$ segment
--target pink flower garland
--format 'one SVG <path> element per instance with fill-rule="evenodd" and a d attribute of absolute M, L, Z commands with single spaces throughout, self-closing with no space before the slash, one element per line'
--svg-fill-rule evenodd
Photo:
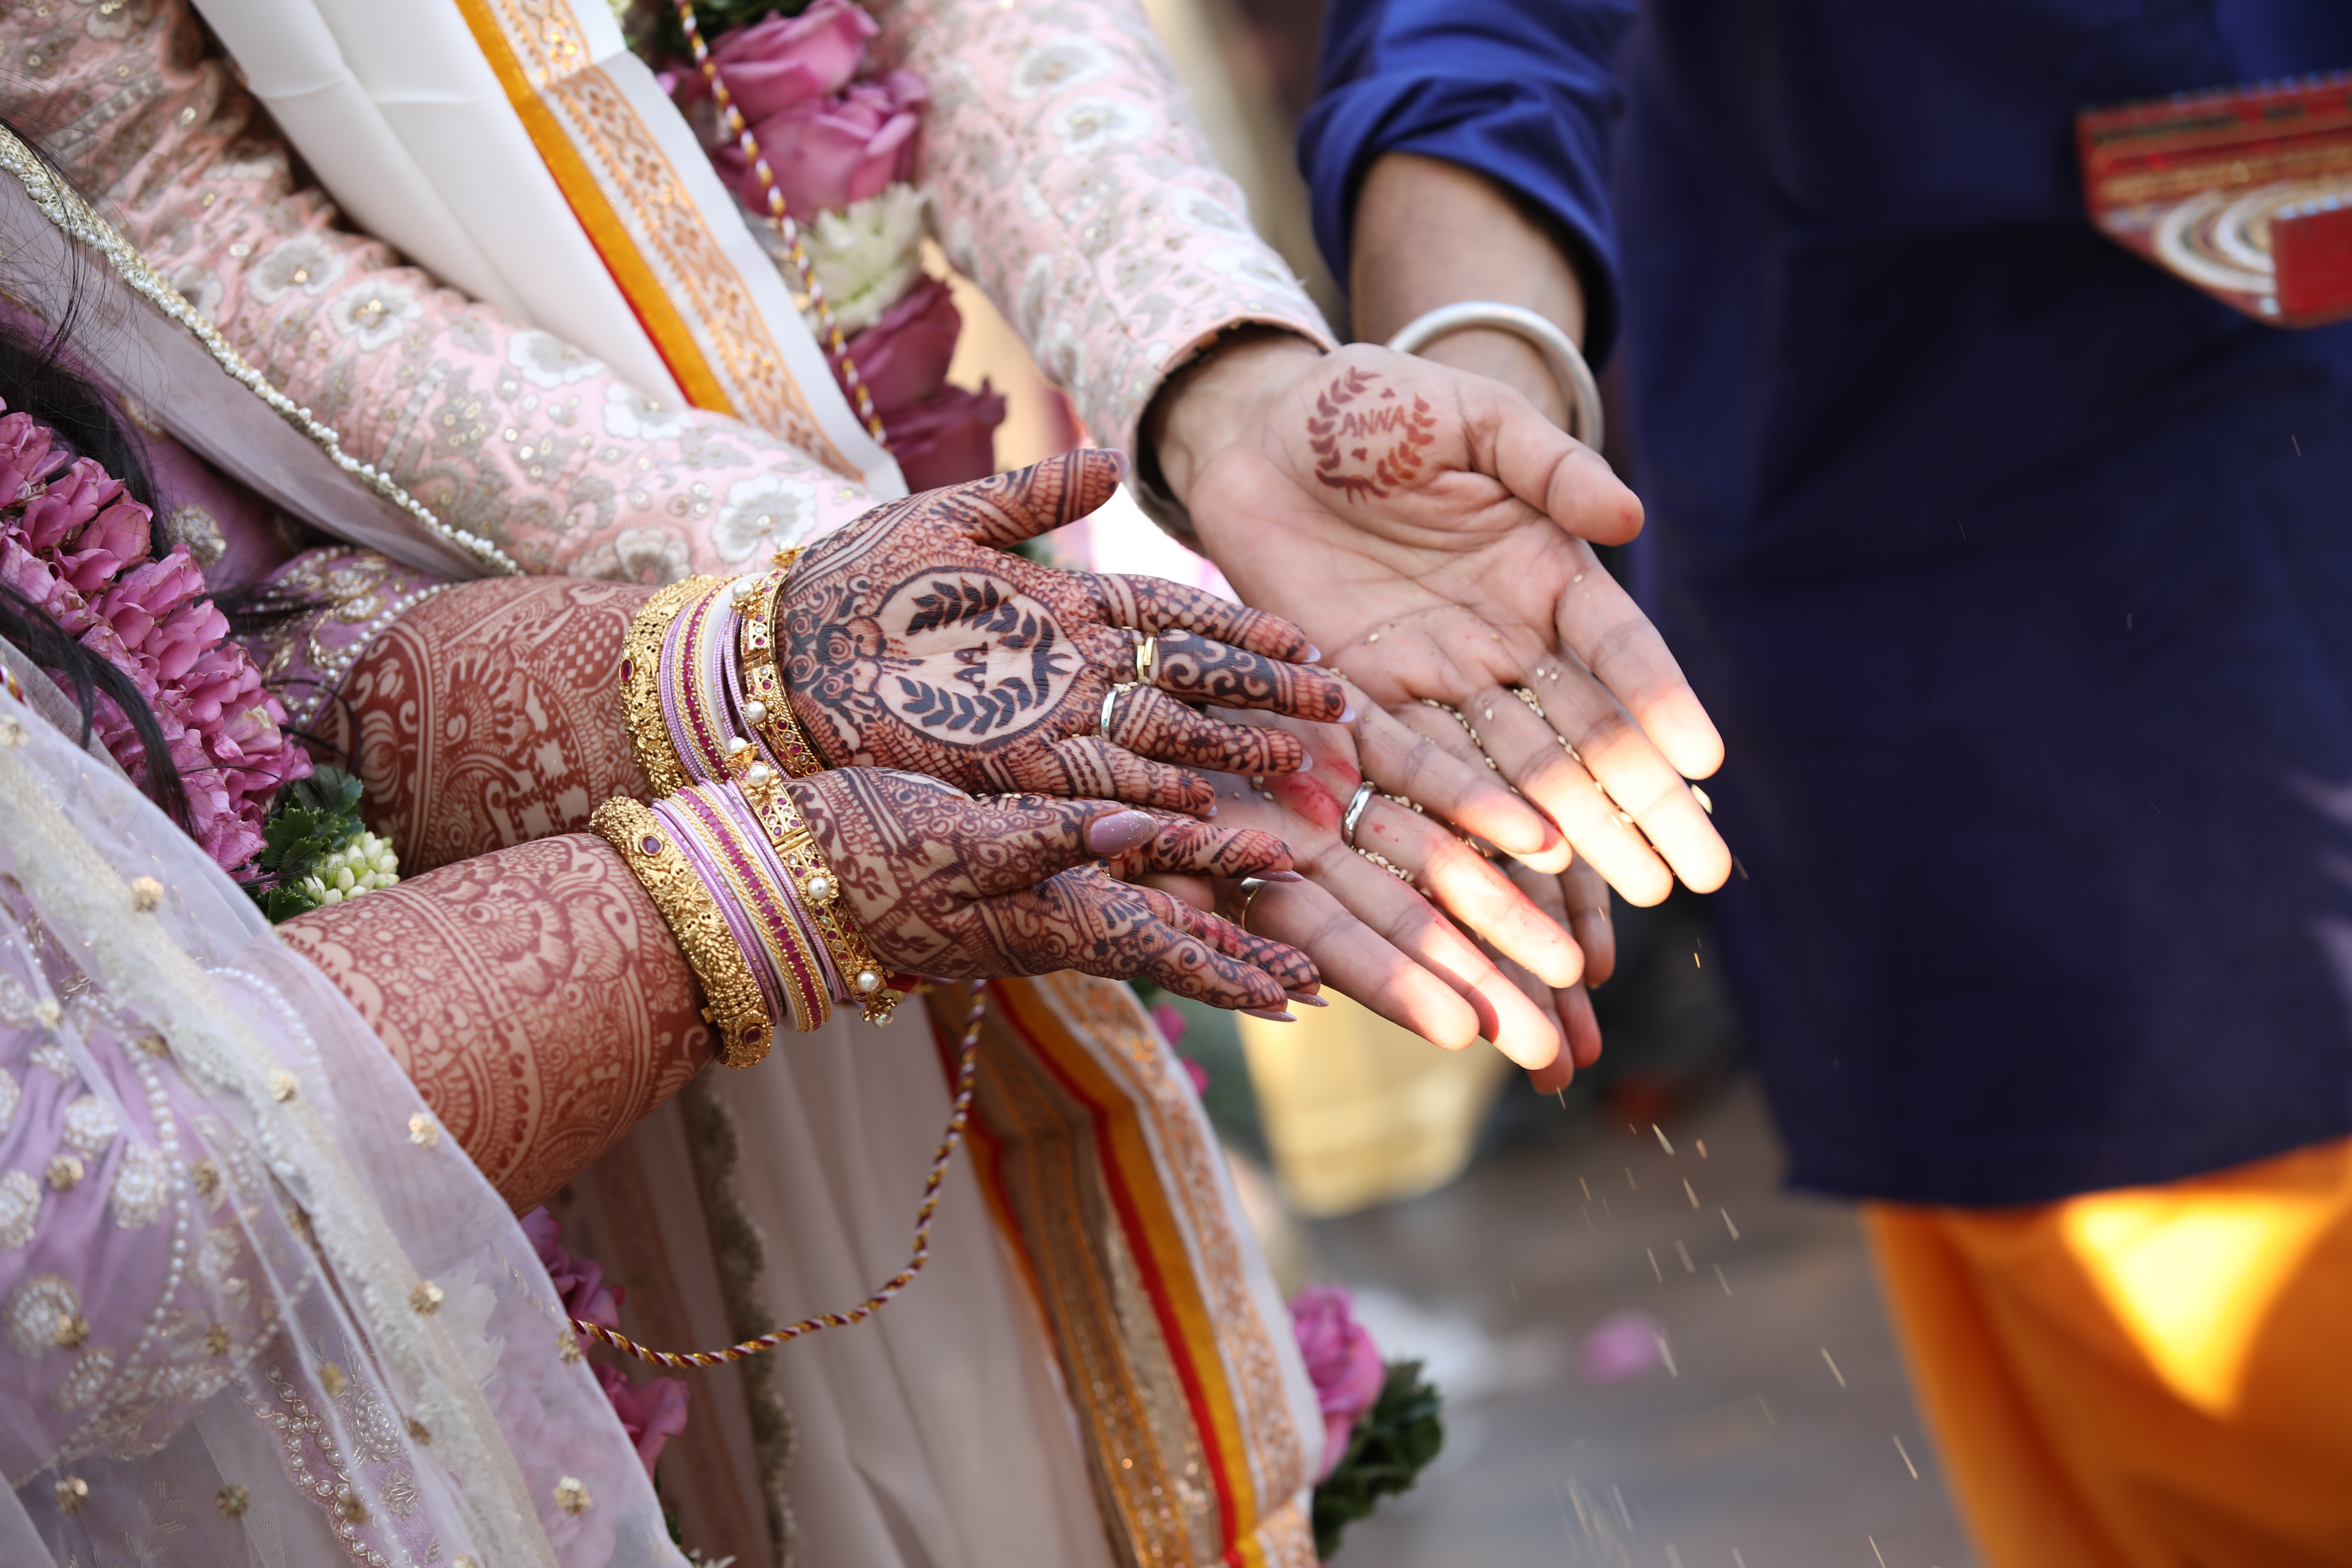
<path fill-rule="evenodd" d="M 53 431 L 21 412 L 0 415 L 0 580 L 45 610 L 86 648 L 126 673 L 150 704 L 184 782 L 194 838 L 225 869 L 244 866 L 264 847 L 261 825 L 276 791 L 312 772 L 309 756 L 281 731 L 287 714 L 243 648 L 228 637 L 228 621 L 204 595 L 205 578 L 184 545 L 159 560 L 150 560 L 152 513 L 96 462 L 58 450 Z M 134 781 L 144 783 L 148 767 L 143 746 L 122 710 L 102 694 L 97 700 L 96 732 Z"/>

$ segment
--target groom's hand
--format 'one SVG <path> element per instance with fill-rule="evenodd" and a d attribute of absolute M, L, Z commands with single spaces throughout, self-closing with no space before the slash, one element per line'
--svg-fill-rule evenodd
<path fill-rule="evenodd" d="M 1150 433 L 1169 488 L 1188 506 L 1203 547 L 1248 604 L 1290 618 L 1375 700 L 1461 757 L 1486 760 L 1558 828 L 1556 836 L 1532 824 L 1496 845 L 1535 866 L 1560 870 L 1573 848 L 1633 903 L 1663 900 L 1675 874 L 1700 891 L 1719 887 L 1729 872 L 1729 854 L 1685 779 L 1709 775 L 1721 762 L 1721 740 L 1656 631 L 1601 567 L 1586 542 L 1622 543 L 1640 531 L 1642 506 L 1603 462 L 1505 384 L 1439 363 L 1360 344 L 1327 355 L 1299 339 L 1270 333 L 1229 343 L 1173 383 L 1155 405 Z M 1461 721 L 1426 705 L 1433 700 L 1460 711 Z"/>

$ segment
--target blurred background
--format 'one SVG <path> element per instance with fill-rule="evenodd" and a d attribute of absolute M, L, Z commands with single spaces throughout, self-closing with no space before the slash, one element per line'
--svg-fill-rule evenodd
<path fill-rule="evenodd" d="M 1163 1002 L 1162 1025 L 1206 1077 L 1205 1098 L 1286 1294 L 1312 1281 L 1344 1284 L 1386 1358 L 1418 1358 L 1445 1397 L 1446 1447 L 1413 1490 L 1350 1529 L 1335 1561 L 1346 1568 L 1607 1564 L 1643 1568 L 1970 1568 L 1969 1551 L 1906 1385 L 1853 1208 L 1781 1192 L 1781 1154 L 1741 1052 L 1738 1019 L 1713 970 L 1706 900 L 1683 892 L 1657 910 L 1616 909 L 1620 967 L 1595 996 L 1606 1054 L 1559 1100 L 1539 1097 L 1490 1048 L 1446 1054 L 1342 1002 L 1287 1026 Z M 1346 303 L 1314 250 L 1291 132 L 1312 97 L 1320 0 L 1146 0 L 1221 163 L 1244 190 L 1256 227 L 1289 261 L 1344 338 Z M 1009 405 L 995 442 L 999 468 L 1020 468 L 1084 438 L 1068 406 L 978 289 L 955 280 L 965 327 L 950 377 L 963 386 L 989 380 Z M 1219 585 L 1213 569 L 1165 539 L 1124 498 L 1054 543 L 1065 560 Z"/>

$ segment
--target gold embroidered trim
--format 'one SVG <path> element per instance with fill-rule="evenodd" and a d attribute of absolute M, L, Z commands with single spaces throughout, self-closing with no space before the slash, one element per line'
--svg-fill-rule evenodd
<path fill-rule="evenodd" d="M 98 252 L 143 298 L 197 338 L 218 365 L 318 447 L 334 465 L 409 514 L 430 533 L 501 574 L 520 575 L 523 570 L 497 545 L 471 532 L 447 525 L 384 471 L 343 451 L 336 429 L 318 422 L 243 359 L 220 332 L 71 188 L 59 182 L 22 141 L 0 125 L 0 167 L 16 178 L 37 209 L 66 236 Z"/>
<path fill-rule="evenodd" d="M 705 373 L 718 383 L 736 413 L 850 479 L 859 470 L 824 432 L 737 268 L 708 227 L 709 220 L 687 194 L 661 145 L 618 87 L 584 56 L 577 20 L 565 0 L 477 0 L 539 102 L 562 132 L 570 153 L 580 161 L 624 234 L 603 237 L 625 241 L 681 314 Z"/>
<path fill-rule="evenodd" d="M 701 1014 L 720 1034 L 719 1059 L 730 1067 L 747 1066 L 766 1055 L 774 1031 L 755 976 L 712 898 L 665 825 L 641 801 L 616 796 L 597 807 L 589 825 L 620 853 L 659 910 L 701 985 L 706 1001 Z"/>

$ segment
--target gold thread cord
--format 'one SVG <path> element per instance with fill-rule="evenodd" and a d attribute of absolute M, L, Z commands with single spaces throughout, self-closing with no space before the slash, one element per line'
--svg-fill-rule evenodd
<path fill-rule="evenodd" d="M 767 199 L 770 222 L 789 252 L 802 289 L 819 318 L 819 338 L 840 366 L 843 382 L 856 404 L 856 412 L 885 452 L 890 451 L 887 435 L 867 389 L 849 357 L 845 335 L 835 321 L 803 247 L 798 224 L 788 214 L 785 201 L 749 126 L 738 110 L 699 31 L 691 0 L 677 0 L 677 10 L 681 27 L 729 131 L 734 134 Z"/>
<path fill-rule="evenodd" d="M 677 1369 L 705 1367 L 733 1363 L 824 1329 L 849 1326 L 874 1315 L 914 1280 L 928 1261 L 930 1229 L 945 1174 L 967 1126 L 974 1096 L 977 1050 L 987 1005 L 986 980 L 971 981 L 967 1026 L 959 1052 L 955 1093 L 946 1131 L 930 1164 L 919 1211 L 908 1264 L 864 1300 L 844 1312 L 822 1313 L 719 1351 L 677 1352 L 654 1350 L 599 1323 L 578 1318 L 570 1319 L 572 1329 L 648 1363 Z"/>

